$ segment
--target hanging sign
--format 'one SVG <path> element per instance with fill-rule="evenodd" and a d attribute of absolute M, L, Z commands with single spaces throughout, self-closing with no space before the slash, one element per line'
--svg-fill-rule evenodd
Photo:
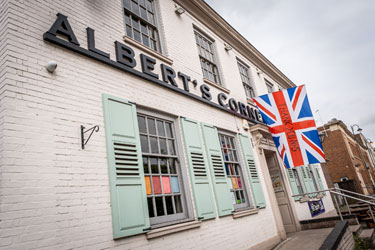
<path fill-rule="evenodd" d="M 320 214 L 325 212 L 325 207 L 324 207 L 322 199 L 318 199 L 320 200 L 310 201 L 308 201 L 308 205 L 310 210 L 311 216 L 314 217 Z"/>

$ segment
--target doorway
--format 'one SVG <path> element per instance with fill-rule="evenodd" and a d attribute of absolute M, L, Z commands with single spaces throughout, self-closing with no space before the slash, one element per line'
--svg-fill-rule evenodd
<path fill-rule="evenodd" d="M 296 232 L 297 228 L 295 222 L 294 217 L 289 199 L 288 193 L 286 188 L 286 183 L 281 172 L 284 167 L 280 167 L 278 159 L 275 151 L 264 150 L 266 160 L 272 183 L 278 205 L 282 219 L 285 230 L 287 233 Z"/>

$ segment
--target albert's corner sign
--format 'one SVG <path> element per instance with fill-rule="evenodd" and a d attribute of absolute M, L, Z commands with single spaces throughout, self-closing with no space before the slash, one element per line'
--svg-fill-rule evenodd
<path fill-rule="evenodd" d="M 118 41 L 114 42 L 116 54 L 116 61 L 110 59 L 110 54 L 100 50 L 95 47 L 95 43 L 94 30 L 87 26 L 87 49 L 81 47 L 66 17 L 58 12 L 56 20 L 49 30 L 43 36 L 44 40 L 55 44 L 101 62 L 137 76 L 174 91 L 187 96 L 191 98 L 240 117 L 255 123 L 263 123 L 258 110 L 241 102 L 237 102 L 234 98 L 228 98 L 224 92 L 217 95 L 217 103 L 213 102 L 209 86 L 205 84 L 200 85 L 201 96 L 195 95 L 189 91 L 189 81 L 196 88 L 198 84 L 196 80 L 192 81 L 189 76 L 181 72 L 176 73 L 174 69 L 164 64 L 160 63 L 162 80 L 159 79 L 159 75 L 153 72 L 157 61 L 153 58 L 141 53 L 140 58 L 142 72 L 138 71 L 134 69 L 137 63 L 135 56 L 134 50 L 130 47 Z M 183 89 L 179 88 L 176 81 L 177 77 L 182 81 Z M 67 38 L 65 39 L 56 36 L 57 34 Z"/>

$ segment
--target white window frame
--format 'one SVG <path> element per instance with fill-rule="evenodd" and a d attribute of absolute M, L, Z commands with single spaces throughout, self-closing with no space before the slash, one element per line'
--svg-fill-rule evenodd
<path fill-rule="evenodd" d="M 159 217 L 154 217 L 150 219 L 151 228 L 158 228 L 170 225 L 194 220 L 194 215 L 191 196 L 190 187 L 187 171 L 187 168 L 183 164 L 184 160 L 184 155 L 182 147 L 181 132 L 179 125 L 179 121 L 177 117 L 156 111 L 141 107 L 137 106 L 137 115 L 143 115 L 152 117 L 158 119 L 165 120 L 173 124 L 172 128 L 174 132 L 175 147 L 177 159 L 177 166 L 180 177 L 181 200 L 182 206 L 184 210 L 182 214 L 184 214 L 183 217 L 171 215 L 166 215 Z M 143 157 L 143 151 L 142 153 L 142 159 Z M 160 157 L 164 157 L 162 154 Z"/>

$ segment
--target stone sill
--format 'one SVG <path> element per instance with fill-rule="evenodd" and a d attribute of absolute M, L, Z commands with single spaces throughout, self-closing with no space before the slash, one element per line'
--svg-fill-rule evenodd
<path fill-rule="evenodd" d="M 210 80 L 206 78 L 203 78 L 203 81 L 208 84 L 219 89 L 228 94 L 230 94 L 230 90 Z"/>
<path fill-rule="evenodd" d="M 182 223 L 174 225 L 164 227 L 155 229 L 153 229 L 147 233 L 146 232 L 146 237 L 147 239 L 151 239 L 175 233 L 191 229 L 200 227 L 202 222 L 200 221 L 189 221 L 191 222 Z"/>
<path fill-rule="evenodd" d="M 259 212 L 259 209 L 253 208 L 255 209 L 250 209 L 239 211 L 234 212 L 232 215 L 233 219 L 241 218 L 247 216 L 251 215 L 256 214 Z"/>
<path fill-rule="evenodd" d="M 123 41 L 128 44 L 130 44 L 137 48 L 142 50 L 164 62 L 170 65 L 173 65 L 173 60 L 151 49 L 135 40 L 125 35 L 123 37 Z"/>
<path fill-rule="evenodd" d="M 324 198 L 324 194 L 323 193 L 319 193 L 317 196 L 310 198 L 312 197 L 306 196 L 305 196 L 301 198 L 298 200 L 296 201 L 299 201 L 301 203 L 307 202 L 309 201 L 318 200 L 322 198 Z"/>
<path fill-rule="evenodd" d="M 254 101 L 252 100 L 254 99 L 246 98 L 248 104 L 250 104 L 254 106 L 255 108 L 256 106 L 256 105 Z"/>

